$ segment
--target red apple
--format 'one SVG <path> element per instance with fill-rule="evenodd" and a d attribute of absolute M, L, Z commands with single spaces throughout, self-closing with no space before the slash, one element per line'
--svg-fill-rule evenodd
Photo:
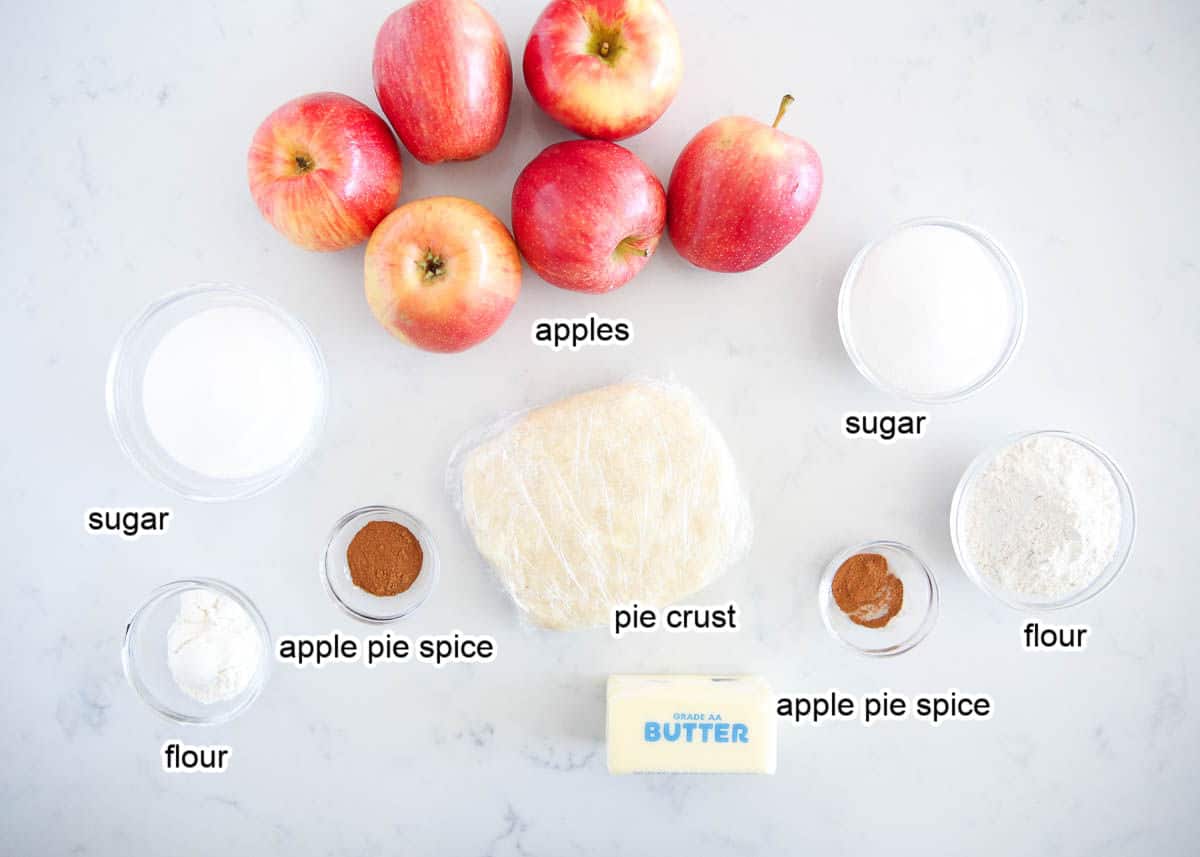
<path fill-rule="evenodd" d="M 673 21 L 660 0 L 553 0 L 536 22 L 525 49 L 523 63 L 524 80 L 533 98 L 550 116 L 580 136 L 617 141 L 648 129 L 664 112 L 677 94 L 683 72 L 681 46 Z"/>
<path fill-rule="evenodd" d="M 685 259 L 702 268 L 722 272 L 741 272 L 762 265 L 789 244 L 809 221 L 818 202 L 823 182 L 822 166 L 816 151 L 806 142 L 778 130 L 778 126 L 793 98 L 785 96 L 773 125 L 740 116 L 725 117 L 704 128 L 684 148 L 673 169 L 668 188 L 668 230 L 674 246 Z"/>
<path fill-rule="evenodd" d="M 325 92 L 295 98 L 270 114 L 256 130 L 248 155 L 249 188 L 263 216 L 288 239 L 306 249 L 329 251 L 345 249 L 366 240 L 376 226 L 395 206 L 402 184 L 402 163 L 396 142 L 385 121 L 360 101 L 337 93 Z"/>
<path fill-rule="evenodd" d="M 389 332 L 408 344 L 433 352 L 459 352 L 477 344 L 492 335 L 508 316 L 520 290 L 522 269 L 518 249 L 504 224 L 476 202 L 454 197 L 435 197 L 407 203 L 391 213 L 376 229 L 367 246 L 365 262 L 365 291 L 372 313 Z"/>
<path fill-rule="evenodd" d="M 611 142 L 578 140 L 551 145 L 526 166 L 516 181 L 512 196 L 512 222 L 517 244 L 530 265 L 547 282 L 568 290 L 596 293 L 607 292 L 625 284 L 643 268 L 659 243 L 666 217 L 666 197 L 662 184 L 635 154 Z"/>
<path fill-rule="evenodd" d="M 373 66 L 375 90 L 383 110 L 405 146 L 417 160 L 427 164 L 475 159 L 495 149 L 505 131 L 512 94 L 512 70 L 510 57 L 503 34 L 492 16 L 472 0 L 416 0 L 393 13 L 384 23 L 376 39 Z"/>

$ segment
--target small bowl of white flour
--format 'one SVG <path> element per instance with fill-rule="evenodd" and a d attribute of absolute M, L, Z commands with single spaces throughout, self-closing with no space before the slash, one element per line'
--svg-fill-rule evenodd
<path fill-rule="evenodd" d="M 951 505 L 951 534 L 955 553 L 965 572 L 981 589 L 1010 606 L 1025 610 L 1052 610 L 1077 605 L 1095 596 L 1113 581 L 1129 559 L 1135 532 L 1135 507 L 1129 483 L 1113 459 L 1091 441 L 1065 431 L 1040 431 L 1013 436 L 975 458 L 960 481 Z"/>
<path fill-rule="evenodd" d="M 265 620 L 249 597 L 229 584 L 212 579 L 200 578 L 177 581 L 155 589 L 127 623 L 122 652 L 123 669 L 130 684 L 145 703 L 168 719 L 185 724 L 212 724 L 225 722 L 242 713 L 257 698 L 266 681 L 272 644 Z"/>

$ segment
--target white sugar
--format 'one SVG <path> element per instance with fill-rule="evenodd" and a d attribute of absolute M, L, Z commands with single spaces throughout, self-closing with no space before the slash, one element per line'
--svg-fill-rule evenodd
<path fill-rule="evenodd" d="M 904 227 L 868 250 L 855 279 L 848 308 L 848 330 L 861 360 L 884 386 L 919 397 L 937 398 L 962 392 L 987 376 L 1003 358 L 1014 323 L 1015 309 L 1005 277 L 994 256 L 980 242 L 959 229 L 933 224 Z"/>
<path fill-rule="evenodd" d="M 181 465 L 211 478 L 238 479 L 262 475 L 286 463 L 303 444 L 316 418 L 320 394 L 318 369 L 306 344 L 292 328 L 265 310 L 247 306 L 211 308 L 184 320 L 166 333 L 151 355 L 144 375 L 143 405 L 147 423 L 157 443 Z"/>

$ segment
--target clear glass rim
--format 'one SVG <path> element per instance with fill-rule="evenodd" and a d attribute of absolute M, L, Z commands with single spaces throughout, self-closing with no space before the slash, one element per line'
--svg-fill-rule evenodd
<path fill-rule="evenodd" d="M 1027 300 L 1023 279 L 1015 263 L 999 243 L 987 232 L 971 224 L 949 218 L 929 216 L 911 219 L 897 224 L 859 250 L 851 262 L 843 278 L 838 298 L 838 326 L 843 345 L 852 363 L 861 375 L 877 388 L 896 397 L 923 404 L 947 404 L 963 400 L 975 394 L 995 381 L 1016 355 L 1023 339 L 1027 321 Z M 1006 284 L 1014 307 L 1013 322 L 1005 349 L 995 366 L 983 377 L 966 388 L 937 395 L 918 394 L 889 384 L 879 377 L 863 360 L 854 342 L 849 323 L 849 304 L 858 273 L 867 255 L 881 243 L 904 229 L 932 225 L 956 229 L 979 242 L 991 253 L 1004 271 Z"/>
<path fill-rule="evenodd" d="M 440 577 L 440 558 L 436 541 L 430 529 L 419 519 L 396 507 L 376 504 L 357 508 L 340 517 L 332 527 L 321 555 L 318 571 L 325 590 L 336 605 L 349 616 L 365 623 L 379 625 L 392 623 L 411 615 L 421 607 L 432 593 Z M 424 560 L 420 574 L 429 574 L 430 582 L 427 590 L 423 596 L 410 602 L 397 612 L 368 613 L 358 609 L 344 601 L 331 580 L 336 571 L 330 557 L 334 544 L 342 533 L 364 517 L 381 515 L 406 527 L 416 536 L 421 545 Z"/>
<path fill-rule="evenodd" d="M 932 571 L 912 547 L 899 541 L 878 538 L 842 550 L 828 563 L 820 579 L 819 604 L 822 621 L 830 635 L 845 647 L 862 655 L 881 658 L 897 656 L 911 650 L 927 637 L 936 624 L 940 611 L 940 588 Z M 833 624 L 831 613 L 832 594 L 827 598 L 826 593 L 831 591 L 833 578 L 836 572 L 847 559 L 857 554 L 871 551 L 878 548 L 887 548 L 902 553 L 911 558 L 924 575 L 929 585 L 929 595 L 921 622 L 908 637 L 888 646 L 876 648 L 866 648 L 858 646 L 841 635 Z"/>
<path fill-rule="evenodd" d="M 313 334 L 299 319 L 282 306 L 241 286 L 219 283 L 201 283 L 172 292 L 152 302 L 127 324 L 115 343 L 107 365 L 105 388 L 106 411 L 111 430 L 121 450 L 143 475 L 185 499 L 201 502 L 225 502 L 249 498 L 261 493 L 283 480 L 312 454 L 324 429 L 328 414 L 329 384 L 328 368 L 322 352 Z M 191 491 L 151 464 L 122 427 L 120 419 L 121 408 L 129 406 L 121 397 L 118 380 L 130 345 L 156 316 L 169 307 L 205 295 L 228 295 L 258 305 L 292 329 L 307 346 L 316 371 L 319 396 L 318 407 L 305 439 L 292 456 L 272 470 L 245 480 L 230 480 L 229 486 L 245 482 L 244 487 L 221 494 Z"/>
<path fill-rule="evenodd" d="M 122 667 L 126 679 L 142 702 L 163 717 L 173 722 L 190 725 L 214 725 L 227 722 L 244 712 L 259 696 L 267 680 L 270 668 L 272 644 L 269 627 L 255 604 L 244 592 L 228 583 L 211 578 L 198 577 L 177 580 L 155 588 L 128 620 L 122 641 Z M 144 616 L 164 599 L 192 589 L 205 589 L 214 590 L 234 600 L 247 612 L 256 628 L 262 644 L 258 668 L 253 679 L 242 693 L 238 704 L 214 716 L 197 716 L 181 712 L 160 701 L 143 681 L 134 663 L 134 657 L 131 651 L 135 629 Z"/>
<path fill-rule="evenodd" d="M 969 464 L 956 486 L 950 509 L 950 531 L 953 550 L 960 566 L 966 575 L 977 587 L 1006 606 L 1022 611 L 1051 612 L 1076 606 L 1090 600 L 1110 586 L 1125 568 L 1132 553 L 1137 531 L 1136 507 L 1132 488 L 1123 470 L 1099 445 L 1080 435 L 1066 430 L 1045 429 L 1015 433 L 983 450 Z M 1058 437 L 1076 443 L 1096 455 L 1110 472 L 1121 500 L 1122 528 L 1128 523 L 1128 533 L 1105 569 L 1091 582 L 1076 592 L 1055 601 L 1032 601 L 1021 599 L 1011 592 L 995 585 L 980 572 L 967 556 L 961 531 L 963 524 L 962 515 L 965 498 L 982 472 L 1001 451 L 1018 442 L 1037 436 Z"/>

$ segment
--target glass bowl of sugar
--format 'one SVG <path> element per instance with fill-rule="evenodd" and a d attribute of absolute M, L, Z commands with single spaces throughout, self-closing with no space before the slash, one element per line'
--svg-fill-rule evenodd
<path fill-rule="evenodd" d="M 934 404 L 958 401 L 976 393 L 995 380 L 1017 352 L 1027 319 L 1024 287 L 1016 266 L 997 242 L 980 229 L 958 221 L 930 217 L 904 222 L 858 252 L 844 276 L 839 298 L 838 315 L 841 338 L 852 363 L 867 380 L 884 391 L 911 401 Z"/>
<path fill-rule="evenodd" d="M 257 699 L 267 680 L 271 658 L 271 637 L 265 621 L 250 597 L 234 587 L 212 578 L 178 580 L 155 589 L 127 621 L 122 647 L 122 664 L 126 679 L 142 701 L 165 718 L 181 724 L 209 725 L 227 722 L 242 713 Z"/>
<path fill-rule="evenodd" d="M 245 498 L 262 492 L 292 472 L 312 452 L 323 428 L 328 398 L 328 374 L 320 349 L 308 329 L 280 306 L 237 286 L 205 284 L 175 292 L 153 303 L 125 329 L 114 349 L 108 368 L 106 395 L 109 420 L 120 447 L 143 473 L 187 498 L 202 501 L 221 501 Z"/>
<path fill-rule="evenodd" d="M 1067 431 L 1045 430 L 1013 435 L 980 453 L 967 468 L 954 493 L 950 513 L 951 540 L 955 554 L 967 577 L 990 597 L 1021 611 L 1051 611 L 1083 604 L 1107 588 L 1127 565 L 1136 534 L 1136 514 L 1132 489 L 1123 471 L 1107 453 L 1091 441 Z"/>

